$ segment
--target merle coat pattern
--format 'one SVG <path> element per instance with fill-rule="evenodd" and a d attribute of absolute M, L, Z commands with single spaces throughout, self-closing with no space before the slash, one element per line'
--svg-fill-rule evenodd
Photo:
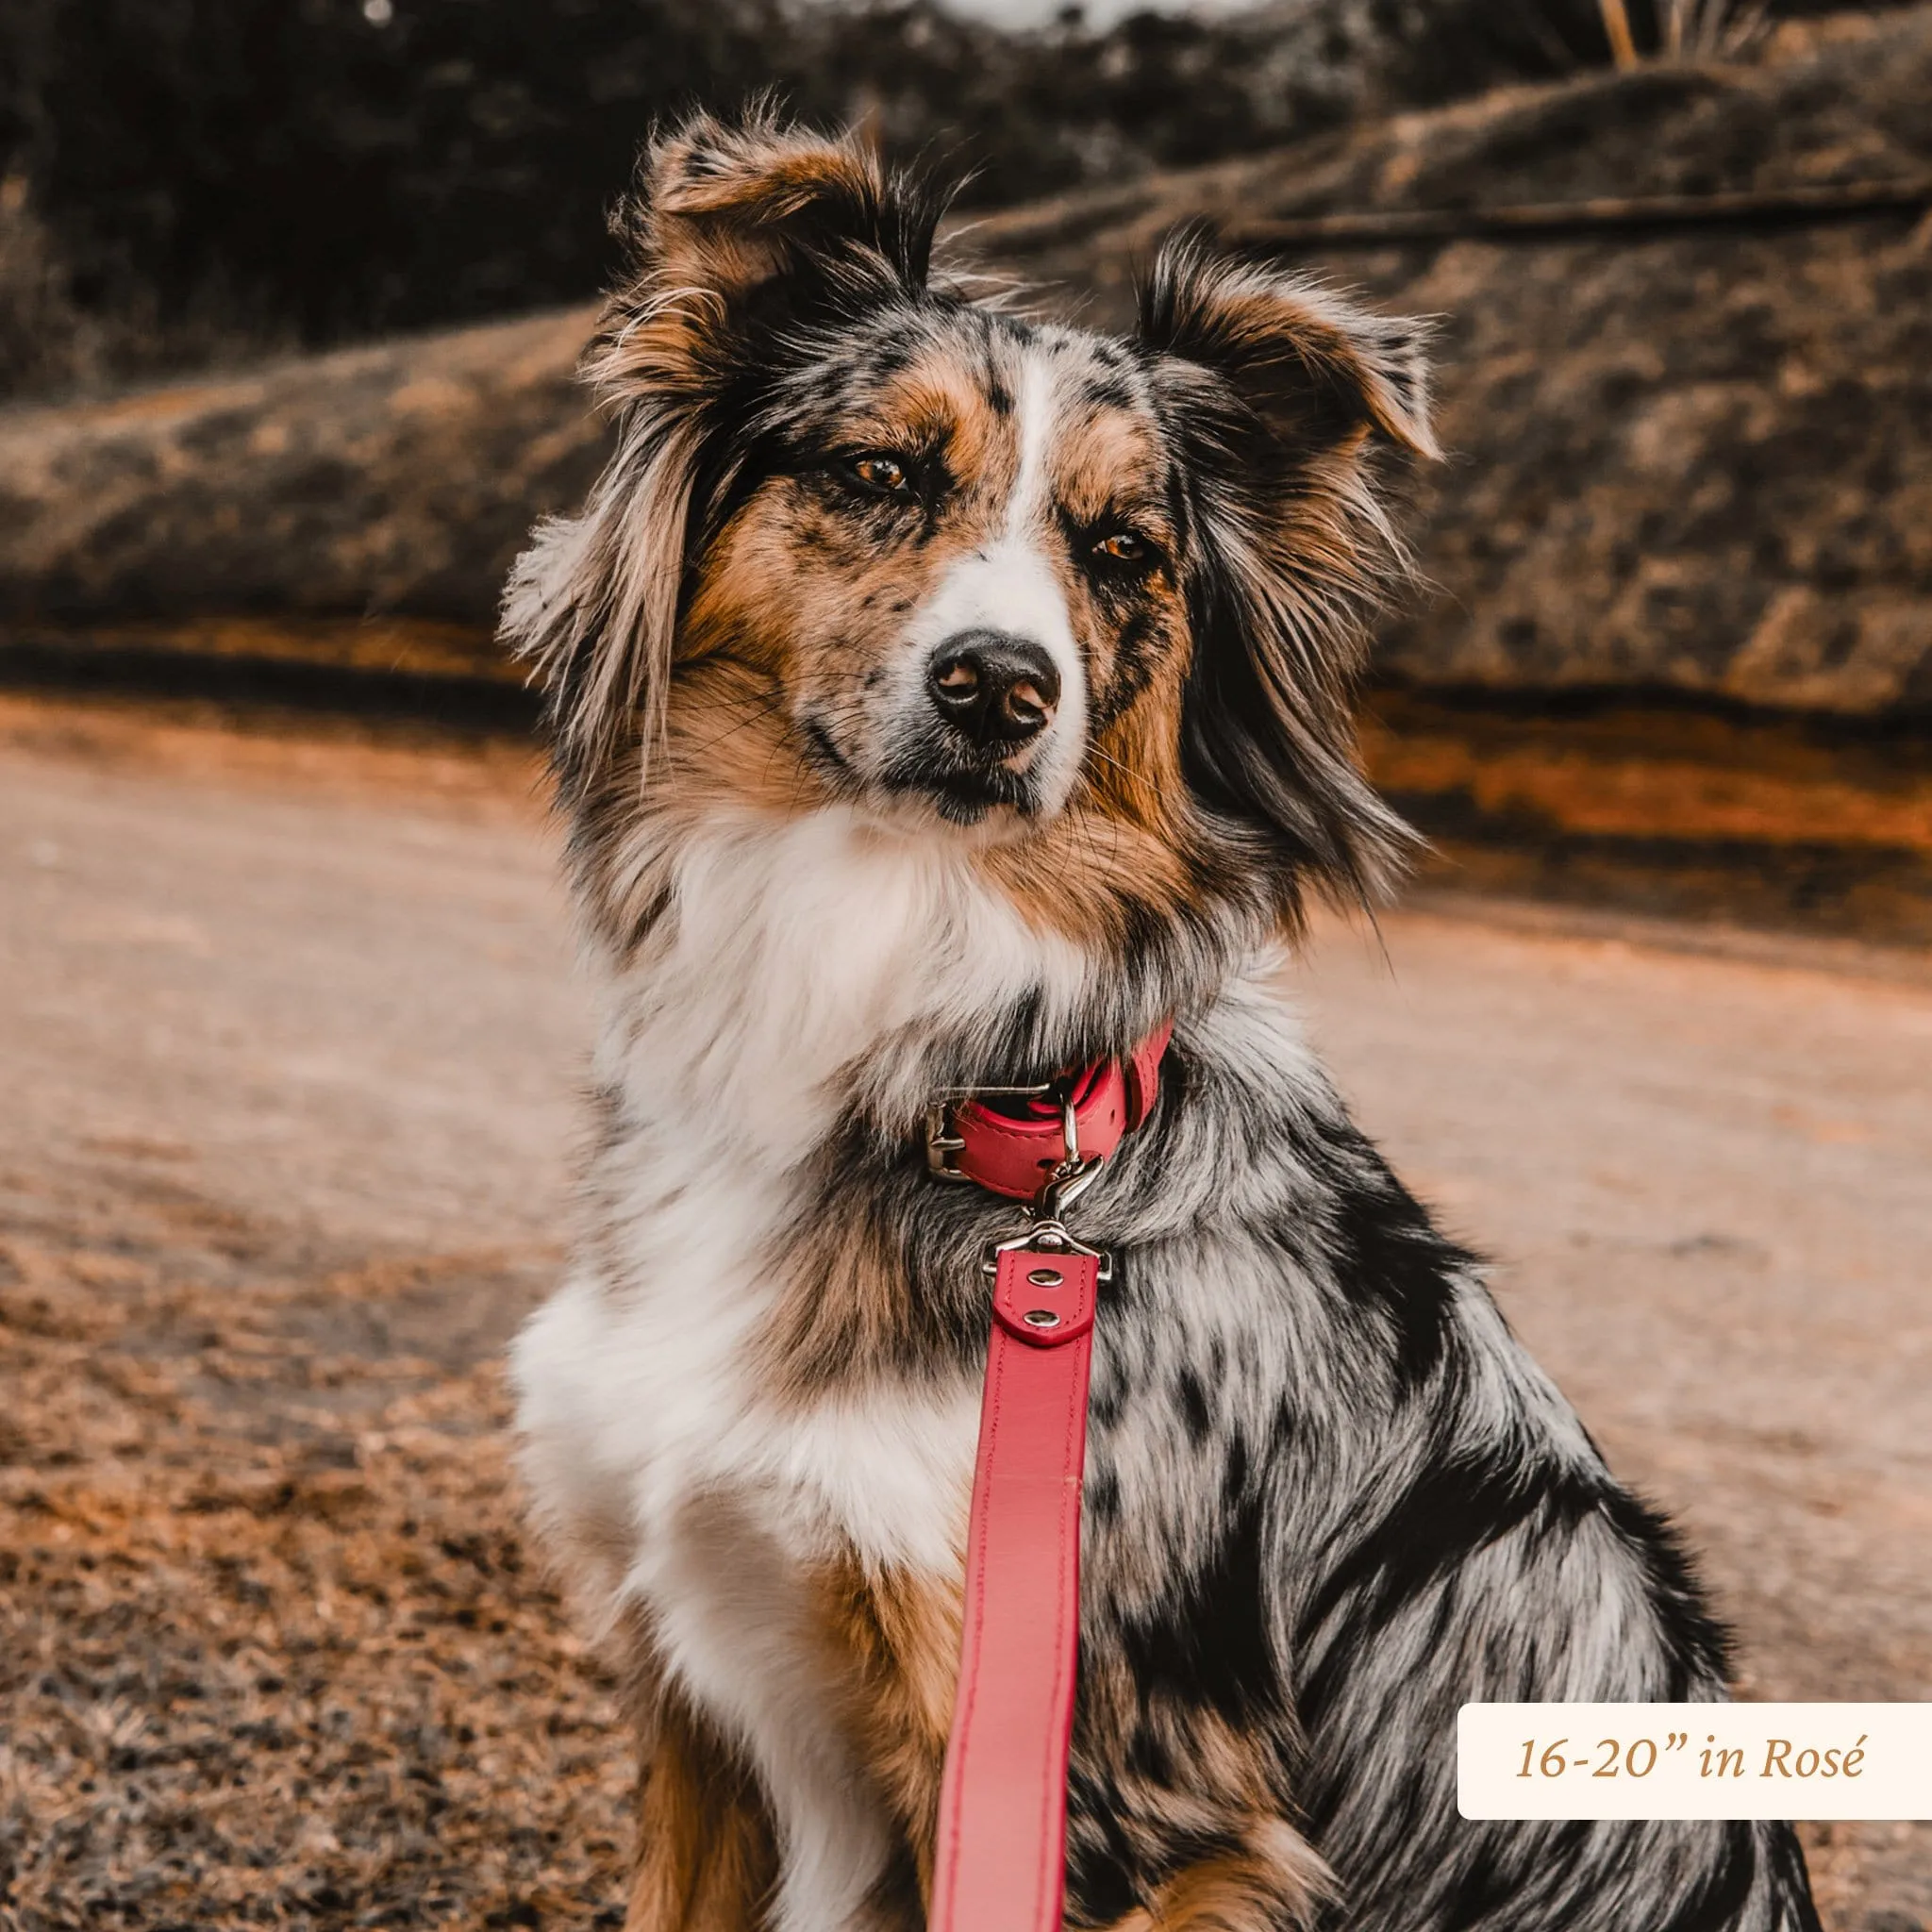
<path fill-rule="evenodd" d="M 619 425 L 618 452 L 582 516 L 544 525 L 510 585 L 506 632 L 546 676 L 574 879 L 603 1014 L 575 1267 L 517 1345 L 519 1420 L 538 1520 L 626 1680 L 642 1757 L 630 1932 L 907 1932 L 923 1924 L 957 1654 L 964 1524 L 988 1319 L 978 1253 L 1015 1224 L 1010 1206 L 925 1178 L 918 1124 L 938 1089 L 1041 1077 L 1176 1022 L 1158 1108 L 1081 1200 L 1075 1225 L 1120 1257 L 1095 1332 L 1067 1921 L 1131 1932 L 1800 1932 L 1816 1925 L 1797 1841 L 1781 1824 L 1464 1823 L 1453 1803 L 1453 1720 L 1465 1699 L 1721 1699 L 1725 1646 L 1670 1529 L 1615 1481 L 1569 1407 L 1507 1332 L 1471 1257 L 1441 1237 L 1357 1128 L 1310 1055 L 1279 978 L 1308 891 L 1372 898 L 1397 869 L 1407 837 L 1354 764 L 1349 696 L 1370 611 L 1403 564 L 1378 479 L 1384 451 L 1432 455 L 1419 330 L 1184 237 L 1155 266 L 1136 336 L 1121 341 L 979 306 L 930 268 L 937 201 L 863 147 L 753 121 L 694 122 L 656 142 L 625 218 L 635 263 L 610 302 L 590 371 Z"/>

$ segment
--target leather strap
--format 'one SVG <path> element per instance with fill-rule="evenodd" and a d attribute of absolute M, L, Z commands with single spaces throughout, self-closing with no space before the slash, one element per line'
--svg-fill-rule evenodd
<path fill-rule="evenodd" d="M 946 1109 L 950 1130 L 948 1173 L 1009 1198 L 1032 1200 L 1047 1175 L 1068 1157 L 1063 1112 L 1058 1101 L 1043 1097 L 1027 1097 L 1004 1109 L 983 1099 L 966 1098 Z M 1114 1151 L 1125 1134 L 1142 1124 L 1152 1111 L 1158 1092 L 1159 1068 L 1173 1031 L 1169 1023 L 1143 1039 L 1126 1058 L 1094 1061 L 1072 1076 L 1071 1098 L 1080 1156 L 1087 1159 L 1104 1158 Z"/>
<path fill-rule="evenodd" d="M 968 1536 L 960 1668 L 941 1795 L 929 1932 L 1062 1932 L 1067 1777 L 1074 1713 L 1079 1618 L 1079 1542 L 1091 1337 L 1104 1258 L 1080 1249 L 1050 1220 L 1024 1241 L 996 1251 L 991 1336 Z M 973 1097 L 941 1112 L 929 1146 L 938 1171 L 1011 1197 L 1048 1202 L 1044 1188 L 1072 1155 L 1059 1101 L 1033 1096 L 1003 1108 Z M 1080 1163 L 1090 1169 L 1153 1111 L 1171 1026 L 1162 1025 L 1123 1060 L 1103 1060 L 1079 1071 L 1067 1089 Z"/>
<path fill-rule="evenodd" d="M 961 1664 L 941 1796 L 930 1932 L 1061 1932 L 1067 1780 L 1077 1652 L 1079 1536 L 1091 1335 L 1101 1264 L 1098 1257 L 1028 1245 L 1000 1252 L 994 1281 L 992 1321 L 968 1539 Z"/>

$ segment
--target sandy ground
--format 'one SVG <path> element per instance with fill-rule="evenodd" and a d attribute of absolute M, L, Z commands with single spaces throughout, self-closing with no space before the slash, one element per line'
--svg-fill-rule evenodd
<path fill-rule="evenodd" d="M 499 1347 L 554 1269 L 584 1024 L 532 768 L 520 747 L 255 718 L 245 733 L 195 711 L 0 699 L 0 1923 L 10 1926 L 615 1925 L 627 1769 L 609 1698 L 520 1541 L 503 1452 Z M 1764 1697 L 1932 1698 L 1932 972 L 1911 958 L 1443 900 L 1385 920 L 1381 942 L 1328 926 L 1301 979 L 1311 1024 L 1365 1118 L 1455 1230 L 1495 1257 L 1500 1299 L 1624 1471 L 1685 1520 L 1741 1641 L 1744 1692 Z M 1932 1923 L 1932 1826 L 1813 1827 L 1813 1866 L 1832 1932 L 1909 1932 Z"/>

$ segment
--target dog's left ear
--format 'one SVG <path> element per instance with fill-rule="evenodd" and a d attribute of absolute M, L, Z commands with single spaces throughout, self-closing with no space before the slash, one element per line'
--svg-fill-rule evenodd
<path fill-rule="evenodd" d="M 1194 488 L 1199 555 L 1192 577 L 1194 648 L 1184 723 L 1184 761 L 1191 786 L 1211 809 L 1267 833 L 1297 881 L 1308 873 L 1339 895 L 1370 903 L 1397 876 L 1415 837 L 1371 789 L 1357 761 L 1353 707 L 1372 615 L 1407 567 L 1374 474 L 1379 447 L 1428 458 L 1439 454 L 1429 425 L 1424 325 L 1368 312 L 1318 282 L 1217 254 L 1196 234 L 1168 243 L 1141 292 L 1140 339 L 1155 358 L 1156 385 Z"/>

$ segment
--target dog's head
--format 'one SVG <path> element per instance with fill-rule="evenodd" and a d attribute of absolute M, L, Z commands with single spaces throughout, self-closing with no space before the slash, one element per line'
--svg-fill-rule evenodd
<path fill-rule="evenodd" d="M 1357 770 L 1349 703 L 1369 609 L 1401 558 L 1374 487 L 1375 443 L 1432 452 L 1416 326 L 1367 313 L 1314 283 L 1218 256 L 1197 239 L 1170 242 L 1151 274 L 1131 340 L 1035 324 L 973 302 L 928 273 L 941 201 L 855 141 L 699 119 L 654 143 L 625 220 L 635 270 L 611 301 L 590 367 L 620 423 L 619 450 L 582 519 L 548 526 L 512 581 L 507 630 L 544 665 L 565 795 L 603 823 L 658 789 L 786 816 L 838 802 L 908 836 L 961 841 L 1009 892 L 1122 905 L 1176 908 L 1233 893 L 1291 919 L 1307 882 L 1364 897 L 1380 887 L 1407 836 Z"/>

